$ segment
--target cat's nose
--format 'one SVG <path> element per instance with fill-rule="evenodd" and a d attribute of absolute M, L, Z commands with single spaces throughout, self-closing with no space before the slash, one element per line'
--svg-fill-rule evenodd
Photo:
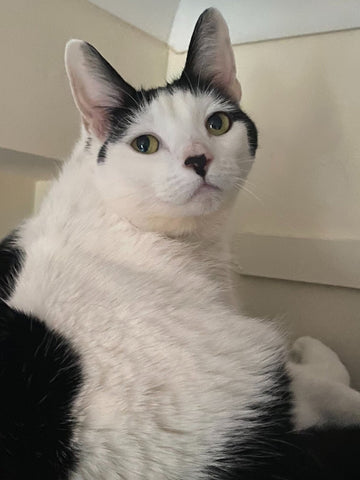
<path fill-rule="evenodd" d="M 196 173 L 197 174 L 203 178 L 205 177 L 207 170 L 208 164 L 210 163 L 210 159 L 205 156 L 207 155 L 203 154 L 202 155 L 192 156 L 190 156 L 185 160 L 184 165 L 187 167 L 192 167 Z"/>

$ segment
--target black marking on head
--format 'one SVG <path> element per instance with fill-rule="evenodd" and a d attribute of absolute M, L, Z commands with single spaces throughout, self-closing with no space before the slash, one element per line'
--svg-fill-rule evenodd
<path fill-rule="evenodd" d="M 159 93 L 167 87 L 160 87 L 154 89 L 144 90 L 146 89 L 134 90 L 131 95 L 125 95 L 120 106 L 108 108 L 107 113 L 110 124 L 110 132 L 107 140 L 111 143 L 115 143 L 124 136 L 128 128 L 136 115 L 147 107 L 152 101 L 158 97 Z"/>
<path fill-rule="evenodd" d="M 78 394 L 82 383 L 82 377 L 79 357 L 65 338 L 47 327 L 44 323 L 35 317 L 9 308 L 4 302 L 0 302 L 0 479 L 5 480 L 34 479 L 39 480 L 67 480 L 76 464 L 78 451 L 73 439 L 75 423 L 72 413 L 74 401 Z"/>
<path fill-rule="evenodd" d="M 238 103 L 233 100 L 224 90 L 217 86 L 210 86 L 208 82 L 194 76 L 190 73 L 186 73 L 185 69 L 180 78 L 172 83 L 167 85 L 167 88 L 171 94 L 177 90 L 190 91 L 195 95 L 212 93 L 214 97 L 224 101 L 231 107 L 231 110 L 227 112 L 232 122 L 242 122 L 246 125 L 249 147 L 249 151 L 252 156 L 255 156 L 258 144 L 258 135 L 256 125 L 251 119 L 241 108 Z"/>
<path fill-rule="evenodd" d="M 90 137 L 88 137 L 85 143 L 85 151 L 89 151 L 91 147 L 92 142 L 92 138 Z"/>
<path fill-rule="evenodd" d="M 246 127 L 249 146 L 249 151 L 252 157 L 255 156 L 258 145 L 258 132 L 255 124 L 245 112 L 238 107 L 238 111 L 230 113 L 230 115 L 233 121 L 239 121 L 244 123 Z"/>
<path fill-rule="evenodd" d="M 0 246 L 0 299 L 7 300 L 14 289 L 17 277 L 21 269 L 23 258 L 23 251 L 16 245 L 17 235 L 15 231 L 1 241 Z"/>
<path fill-rule="evenodd" d="M 97 161 L 100 165 L 100 163 L 104 163 L 106 159 L 107 150 L 108 140 L 104 142 L 104 143 L 101 147 L 98 154 Z"/>
<path fill-rule="evenodd" d="M 159 96 L 163 92 L 172 95 L 179 91 L 188 91 L 195 95 L 208 94 L 213 94 L 215 98 L 219 98 L 229 104 L 231 110 L 227 112 L 230 117 L 232 122 L 242 122 L 246 125 L 250 153 L 253 157 L 255 155 L 258 143 L 257 138 L 257 130 L 255 124 L 250 118 L 230 96 L 226 92 L 215 86 L 209 86 L 209 82 L 183 74 L 180 78 L 165 86 L 154 89 L 134 91 L 131 97 L 128 96 L 124 97 L 122 107 L 108 108 L 108 116 L 110 120 L 110 133 L 107 141 L 114 144 L 122 138 L 136 115 Z"/>

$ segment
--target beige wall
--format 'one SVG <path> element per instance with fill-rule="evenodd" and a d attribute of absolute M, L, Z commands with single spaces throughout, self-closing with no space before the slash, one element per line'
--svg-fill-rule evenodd
<path fill-rule="evenodd" d="M 17 226 L 19 222 L 32 214 L 34 209 L 37 206 L 40 189 L 36 185 L 46 184 L 48 180 L 54 178 L 60 167 L 60 163 L 52 159 L 6 149 L 0 147 L 0 239 Z"/>
<path fill-rule="evenodd" d="M 1 61 L 0 116 L 0 147 L 38 154 L 55 158 L 62 158 L 68 155 L 79 131 L 79 118 L 73 105 L 65 74 L 63 59 L 65 42 L 71 38 L 80 38 L 93 43 L 121 73 L 128 80 L 138 86 L 142 84 L 149 86 L 156 85 L 164 81 L 167 61 L 167 47 L 162 43 L 124 23 L 85 0 L 18 0 L 0 2 L 0 57 Z"/>
<path fill-rule="evenodd" d="M 289 335 L 289 340 L 305 335 L 310 335 L 319 339 L 336 351 L 350 372 L 353 386 L 360 391 L 360 356 L 359 352 L 360 340 L 360 292 L 356 289 L 335 287 L 246 276 L 234 275 L 240 310 L 247 315 L 276 321 L 281 324 Z"/>
<path fill-rule="evenodd" d="M 6 172 L 0 172 L 0 239 L 4 237 L 24 219 L 32 213 L 34 202 L 35 184 L 34 179 L 17 174 L 13 174 Z"/>
<path fill-rule="evenodd" d="M 263 234 L 340 238 L 360 238 L 360 141 L 359 137 L 360 127 L 360 64 L 358 60 L 360 45 L 360 30 L 339 32 L 235 46 L 235 52 L 239 78 L 243 88 L 243 108 L 254 118 L 259 130 L 259 146 L 256 163 L 250 176 L 248 187 L 259 199 L 244 193 L 238 203 L 238 230 Z M 180 71 L 185 57 L 170 52 L 168 72 L 169 77 Z"/>
<path fill-rule="evenodd" d="M 168 51 L 166 45 L 132 27 L 84 0 L 17 0 L 0 3 L 0 57 L 1 61 L 0 92 L 0 235 L 4 235 L 39 204 L 44 180 L 48 179 L 52 174 L 43 159 L 38 160 L 35 156 L 50 157 L 49 164 L 55 159 L 64 159 L 70 152 L 79 132 L 80 120 L 72 100 L 65 72 L 63 59 L 65 43 L 71 38 L 80 38 L 93 43 L 124 77 L 135 85 L 154 86 L 165 81 Z"/>

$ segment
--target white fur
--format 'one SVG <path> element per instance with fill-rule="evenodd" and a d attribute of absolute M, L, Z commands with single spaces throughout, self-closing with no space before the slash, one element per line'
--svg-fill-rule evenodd
<path fill-rule="evenodd" d="M 269 323 L 237 315 L 224 301 L 222 237 L 229 207 L 251 166 L 246 127 L 237 121 L 224 136 L 210 136 L 205 127 L 206 119 L 213 113 L 231 108 L 210 93 L 198 94 L 178 91 L 172 95 L 165 90 L 133 119 L 124 137 L 108 145 L 105 163 L 97 164 L 97 155 L 108 129 L 104 108 L 114 97 L 111 85 L 101 86 L 104 70 L 98 70 L 98 55 L 90 66 L 84 62 L 83 42 L 73 42 L 68 49 L 67 66 L 75 98 L 92 141 L 90 149 L 85 151 L 85 132 L 57 182 L 53 186 L 37 215 L 21 226 L 19 243 L 27 254 L 9 304 L 37 317 L 67 337 L 81 356 L 84 383 L 74 409 L 77 425 L 75 435 L 80 447 L 80 460 L 71 480 L 201 479 L 206 467 L 216 461 L 229 435 L 238 435 L 238 443 L 245 442 L 257 423 L 256 403 L 267 402 L 277 393 L 270 369 L 285 361 L 282 338 Z M 216 12 L 207 11 L 208 19 L 220 27 L 211 42 L 219 43 L 214 69 L 224 57 L 229 90 L 236 96 L 241 93 L 236 85 L 230 46 L 223 22 Z M 203 152 L 212 159 L 205 179 L 215 188 L 204 187 L 203 179 L 183 163 L 187 156 Z M 131 148 L 131 140 L 142 134 L 154 134 L 160 141 L 160 149 L 152 155 L 142 155 Z M 96 70 L 98 77 L 88 78 Z M 115 82 L 121 88 L 121 78 Z"/>
<path fill-rule="evenodd" d="M 350 387 L 350 379 L 349 374 L 336 353 L 316 339 L 309 337 L 300 337 L 294 344 L 290 352 L 289 371 L 292 378 L 292 389 L 295 397 L 294 410 L 294 422 L 297 429 L 304 429 L 315 425 L 319 426 L 323 425 L 342 426 L 360 424 L 360 393 Z"/>
<path fill-rule="evenodd" d="M 246 128 L 243 123 L 236 122 L 227 134 L 217 137 L 209 135 L 205 127 L 206 118 L 218 111 L 228 111 L 231 107 L 208 94 L 195 96 L 190 92 L 179 91 L 172 95 L 164 93 L 134 120 L 121 142 L 108 145 L 109 156 L 97 173 L 96 182 L 106 201 L 116 204 L 116 210 L 120 215 L 125 207 L 128 216 L 131 207 L 131 219 L 141 223 L 155 217 L 178 218 L 189 217 L 202 215 L 217 211 L 222 203 L 232 199 L 252 165 L 252 161 L 249 151 Z M 207 181 L 219 188 L 221 192 L 204 192 L 200 195 L 193 196 L 198 188 L 203 184 L 203 179 L 184 165 L 185 158 L 199 151 L 209 150 L 213 158 L 207 176 Z M 142 155 L 132 149 L 131 140 L 144 133 L 156 135 L 160 142 L 160 148 L 156 153 L 149 155 Z M 119 202 L 119 195 L 126 196 L 126 202 Z"/>
<path fill-rule="evenodd" d="M 81 355 L 85 382 L 75 408 L 76 417 L 80 419 L 76 435 L 81 447 L 80 464 L 72 479 L 167 479 L 200 478 L 205 467 L 214 460 L 230 432 L 238 432 L 243 442 L 257 422 L 249 422 L 253 402 L 270 400 L 262 392 L 274 382 L 265 370 L 283 360 L 282 340 L 269 324 L 239 316 L 223 303 L 224 286 L 220 277 L 214 280 L 221 249 L 221 237 L 227 202 L 236 192 L 236 184 L 242 175 L 242 159 L 249 160 L 246 134 L 242 125 L 234 125 L 226 138 L 208 138 L 204 124 L 206 117 L 220 107 L 210 96 L 197 98 L 180 92 L 173 96 L 163 93 L 135 122 L 124 139 L 109 148 L 105 164 L 98 165 L 95 159 L 99 145 L 94 138 L 91 152 L 84 153 L 85 137 L 81 140 L 73 155 L 47 197 L 39 213 L 22 227 L 20 242 L 26 252 L 26 259 L 10 305 L 34 314 L 68 338 Z M 195 172 L 182 167 L 185 148 L 192 148 L 193 142 L 205 143 L 213 157 L 208 176 L 224 192 L 204 191 L 191 198 L 191 193 L 197 191 L 199 179 Z M 127 140 L 151 128 L 161 139 L 162 147 L 158 154 L 145 156 L 131 150 Z"/>

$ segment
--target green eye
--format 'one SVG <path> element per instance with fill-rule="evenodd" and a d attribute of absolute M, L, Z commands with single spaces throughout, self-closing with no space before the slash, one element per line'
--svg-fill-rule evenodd
<path fill-rule="evenodd" d="M 208 131 L 211 135 L 219 136 L 224 134 L 230 130 L 231 126 L 231 121 L 228 115 L 222 112 L 217 112 L 212 115 L 207 119 L 206 123 L 206 127 Z"/>
<path fill-rule="evenodd" d="M 132 148 L 137 151 L 144 154 L 150 154 L 154 153 L 158 150 L 159 146 L 159 141 L 152 135 L 141 135 L 133 140 L 131 144 Z"/>

